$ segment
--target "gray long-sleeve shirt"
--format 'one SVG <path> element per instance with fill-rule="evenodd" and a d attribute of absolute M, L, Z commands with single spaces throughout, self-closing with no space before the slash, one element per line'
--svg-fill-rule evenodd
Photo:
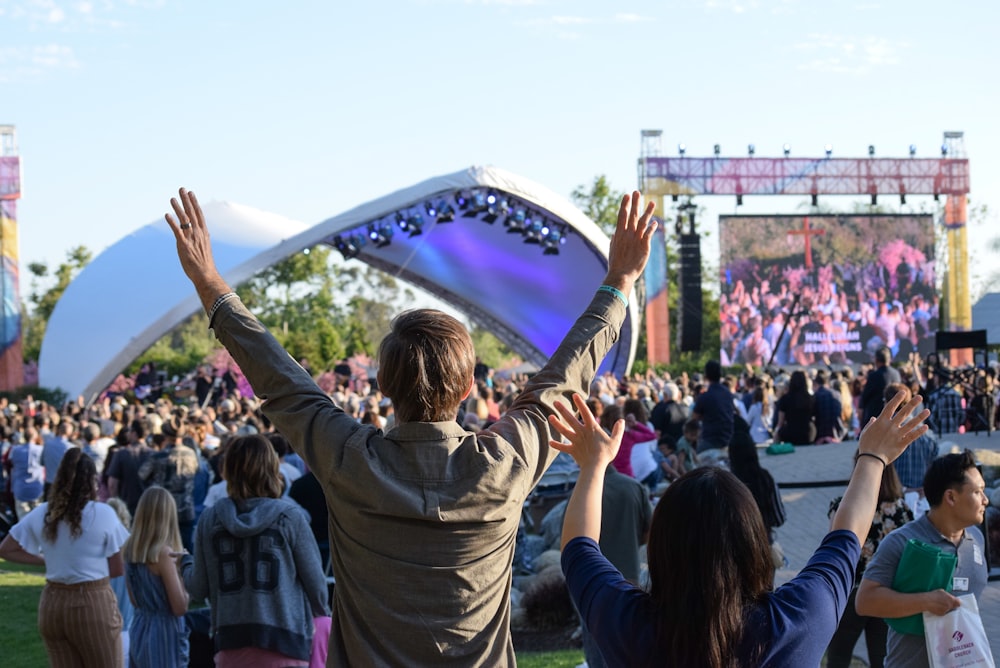
<path fill-rule="evenodd" d="M 327 666 L 377 666 L 422 665 L 448 666 L 515 665 L 515 658 L 509 629 L 512 558 L 523 502 L 557 453 L 547 445 L 552 433 L 546 421 L 558 399 L 569 404 L 572 393 L 586 395 L 600 362 L 618 337 L 626 309 L 614 296 L 600 291 L 544 367 L 532 379 L 508 412 L 487 430 L 471 434 L 454 422 L 404 423 L 384 434 L 369 425 L 362 425 L 337 407 L 238 300 L 228 300 L 217 312 L 211 325 L 265 403 L 262 411 L 287 438 L 322 483 L 328 504 L 332 563 L 337 582 Z"/>

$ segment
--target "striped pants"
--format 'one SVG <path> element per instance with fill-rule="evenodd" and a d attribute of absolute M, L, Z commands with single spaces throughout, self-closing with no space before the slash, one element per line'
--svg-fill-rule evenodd
<path fill-rule="evenodd" d="M 104 579 L 72 585 L 47 582 L 41 594 L 38 613 L 39 632 L 45 642 L 51 668 L 125 668 L 121 639 L 122 623 L 115 595 L 110 587 L 109 579 Z"/>

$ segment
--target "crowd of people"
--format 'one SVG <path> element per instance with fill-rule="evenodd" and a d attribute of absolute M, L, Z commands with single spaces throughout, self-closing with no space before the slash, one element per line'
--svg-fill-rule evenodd
<path fill-rule="evenodd" d="M 209 661 L 218 666 L 408 665 L 514 665 L 509 592 L 524 503 L 551 466 L 578 469 L 563 527 L 563 568 L 594 656 L 612 665 L 817 665 L 852 594 L 875 615 L 909 614 L 923 603 L 886 601 L 884 577 L 873 595 L 856 565 L 866 552 L 880 493 L 890 469 L 927 499 L 932 527 L 946 521 L 953 549 L 984 549 L 970 521 L 982 488 L 963 459 L 925 485 L 938 453 L 911 445 L 959 424 L 935 374 L 925 377 L 913 358 L 905 382 L 879 351 L 870 370 L 766 372 L 755 366 L 731 376 L 715 361 L 698 374 L 596 375 L 597 365 L 617 336 L 634 282 L 645 264 L 655 223 L 637 192 L 623 199 L 604 282 L 545 367 L 532 376 L 503 380 L 479 362 L 462 323 L 434 310 L 401 313 L 380 346 L 377 377 L 354 379 L 345 364 L 326 389 L 261 326 L 215 270 L 207 228 L 194 195 L 182 190 L 168 217 L 182 266 L 197 291 L 216 334 L 254 391 L 204 378 L 202 395 L 173 400 L 144 381 L 142 393 L 56 407 L 28 399 L 16 405 L 0 401 L 0 433 L 11 504 L 19 520 L 0 546 L 0 558 L 45 565 L 47 582 L 39 612 L 40 628 L 52 665 L 151 666 L 195 665 L 198 633 L 210 636 Z M 758 462 L 756 444 L 770 440 L 821 444 L 858 438 L 856 473 L 833 514 L 831 531 L 799 578 L 774 590 L 774 531 L 786 516 L 775 482 Z M 648 540 L 649 588 L 642 589 L 634 550 Z M 601 533 L 626 535 L 631 548 L 611 565 L 601 559 L 619 542 Z M 953 595 L 936 596 L 931 611 L 955 606 Z M 602 516 L 624 517 L 627 503 L 631 522 L 604 524 Z M 977 575 L 966 583 L 974 594 L 982 591 Z M 816 578 L 835 582 L 833 590 L 816 587 Z M 654 512 L 648 502 L 653 493 L 663 495 Z M 961 495 L 963 515 L 949 512 Z M 73 607 L 87 623 L 64 616 Z"/>

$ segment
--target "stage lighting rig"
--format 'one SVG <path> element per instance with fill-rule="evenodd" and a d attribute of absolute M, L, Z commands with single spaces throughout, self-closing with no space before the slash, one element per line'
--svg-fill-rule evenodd
<path fill-rule="evenodd" d="M 753 144 L 749 144 L 748 147 L 748 155 L 749 157 L 753 157 L 755 153 L 755 145 Z"/>
<path fill-rule="evenodd" d="M 414 237 L 422 234 L 423 218 L 419 213 L 413 212 L 406 221 L 406 226 L 404 229 L 409 232 L 409 237 Z M 441 222 L 439 213 L 438 221 Z"/>
<path fill-rule="evenodd" d="M 791 149 L 790 144 L 786 143 L 783 146 L 783 154 L 786 158 L 790 156 L 790 153 Z"/>
<path fill-rule="evenodd" d="M 526 211 L 522 208 L 513 209 L 513 212 L 508 215 L 504 223 L 508 233 L 523 233 L 525 229 L 527 221 L 527 216 Z"/>
<path fill-rule="evenodd" d="M 868 148 L 868 153 L 869 157 L 874 157 L 875 155 L 875 149 L 874 145 L 869 145 Z"/>
<path fill-rule="evenodd" d="M 437 206 L 437 212 L 436 223 L 449 223 L 454 221 L 455 215 L 455 211 L 453 207 L 445 201 L 441 201 Z"/>
<path fill-rule="evenodd" d="M 487 196 L 482 192 L 477 190 L 470 193 L 468 200 L 468 210 L 463 215 L 463 217 L 472 218 L 487 210 Z"/>
<path fill-rule="evenodd" d="M 826 157 L 829 158 L 832 156 L 833 147 L 832 144 L 826 144 L 824 149 Z"/>
<path fill-rule="evenodd" d="M 523 241 L 527 244 L 540 244 L 542 240 L 549 233 L 549 228 L 541 217 L 531 218 L 526 220 L 525 225 L 524 237 Z"/>
<path fill-rule="evenodd" d="M 679 143 L 678 146 L 678 152 L 680 156 L 680 157 L 684 157 L 686 152 L 686 145 L 683 143 Z"/>
<path fill-rule="evenodd" d="M 915 144 L 910 144 L 909 147 L 909 154 L 911 158 L 916 156 L 917 148 Z"/>
<path fill-rule="evenodd" d="M 391 225 L 387 223 L 374 223 L 367 226 L 368 237 L 379 249 L 389 245 L 394 231 Z"/>
<path fill-rule="evenodd" d="M 482 219 L 485 223 L 494 224 L 498 217 L 509 213 L 510 209 L 509 200 L 505 197 L 499 196 L 491 191 L 487 196 L 487 208 L 486 213 Z"/>
<path fill-rule="evenodd" d="M 543 251 L 543 255 L 559 255 L 559 245 L 566 243 L 566 227 L 561 225 L 561 229 L 552 228 L 542 241 Z"/>
<path fill-rule="evenodd" d="M 345 260 L 348 260 L 357 257 L 361 248 L 364 244 L 364 239 L 359 235 L 348 236 L 347 239 L 339 235 L 334 238 L 333 242 L 334 248 L 341 253 Z"/>
<path fill-rule="evenodd" d="M 721 148 L 720 144 L 716 143 L 713 147 L 713 150 L 715 157 L 719 157 L 721 154 Z"/>

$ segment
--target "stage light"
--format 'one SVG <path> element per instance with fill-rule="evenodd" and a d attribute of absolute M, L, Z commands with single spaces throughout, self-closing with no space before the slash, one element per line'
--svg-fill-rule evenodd
<path fill-rule="evenodd" d="M 900 202 L 901 206 L 906 204 L 906 197 L 905 193 L 900 193 Z"/>
<path fill-rule="evenodd" d="M 869 157 L 873 157 L 875 154 L 875 149 L 874 145 L 869 145 L 868 148 L 868 153 Z"/>
<path fill-rule="evenodd" d="M 948 153 L 948 148 L 947 144 L 942 144 L 941 149 L 941 153 L 942 157 L 946 157 Z"/>
<path fill-rule="evenodd" d="M 933 198 L 935 202 L 939 202 L 940 198 L 940 194 L 935 192 L 933 195 Z"/>
<path fill-rule="evenodd" d="M 713 151 L 715 156 L 718 157 L 721 155 L 721 148 L 720 144 L 716 143 L 713 147 Z"/>
<path fill-rule="evenodd" d="M 826 144 L 825 147 L 825 153 L 827 158 L 830 158 L 832 154 L 833 149 L 832 144 Z"/>
<path fill-rule="evenodd" d="M 381 224 L 372 224 L 368 225 L 368 238 L 379 248 L 387 246 L 391 243 L 391 239 L 394 231 L 391 224 L 385 223 Z"/>
<path fill-rule="evenodd" d="M 917 148 L 915 144 L 910 144 L 909 147 L 909 153 L 910 157 L 915 157 L 917 150 Z"/>
<path fill-rule="evenodd" d="M 871 197 L 871 206 L 876 206 L 877 204 L 877 194 L 872 192 Z"/>
<path fill-rule="evenodd" d="M 508 233 L 523 233 L 525 229 L 525 224 L 527 219 L 525 209 L 519 208 L 513 211 L 506 219 L 504 223 Z"/>
<path fill-rule="evenodd" d="M 542 231 L 548 229 L 541 217 L 525 220 L 524 243 L 529 244 L 540 244 L 545 235 Z"/>
<path fill-rule="evenodd" d="M 543 250 L 543 255 L 559 255 L 559 245 L 566 243 L 566 229 L 565 225 L 561 230 L 553 229 L 546 235 L 542 242 Z"/>
<path fill-rule="evenodd" d="M 363 237 L 356 235 L 345 237 L 339 235 L 334 238 L 333 242 L 334 248 L 341 253 L 345 260 L 354 258 L 358 255 L 363 244 Z"/>
<path fill-rule="evenodd" d="M 457 207 L 461 210 L 467 209 L 469 202 L 467 197 L 465 193 L 460 191 L 455 194 L 454 198 Z"/>
<path fill-rule="evenodd" d="M 753 144 L 749 144 L 748 147 L 748 156 L 753 157 L 755 153 L 755 145 Z"/>
<path fill-rule="evenodd" d="M 811 196 L 811 206 L 813 207 L 817 207 L 818 205 L 818 194 L 816 193 L 812 193 Z"/>
<path fill-rule="evenodd" d="M 406 217 L 404 216 L 402 212 L 396 212 L 395 216 L 395 220 L 397 224 L 401 229 L 405 231 L 407 227 Z"/>
<path fill-rule="evenodd" d="M 422 234 L 423 218 L 419 213 L 413 213 L 406 221 L 406 226 L 405 230 L 409 232 L 409 237 L 414 237 Z M 442 222 L 439 215 L 438 222 Z"/>
<path fill-rule="evenodd" d="M 509 200 L 505 197 L 497 195 L 491 192 L 487 197 L 487 211 L 481 220 L 489 224 L 493 224 L 499 216 L 508 214 L 510 210 Z"/>
<path fill-rule="evenodd" d="M 680 143 L 679 145 L 678 143 L 678 151 L 680 156 L 684 158 L 686 150 L 686 146 L 684 143 Z"/>
<path fill-rule="evenodd" d="M 783 151 L 784 157 L 789 157 L 790 155 L 790 151 L 791 149 L 790 144 L 786 143 L 783 146 Z"/>
<path fill-rule="evenodd" d="M 741 194 L 737 194 L 736 197 L 736 205 L 740 207 L 743 203 L 743 195 Z"/>
<path fill-rule="evenodd" d="M 441 223 L 449 223 L 454 221 L 455 215 L 455 211 L 453 207 L 445 201 L 441 201 L 437 206 L 438 213 L 437 215 L 436 222 Z"/>
<path fill-rule="evenodd" d="M 428 216 L 432 218 L 436 218 L 437 214 L 437 209 L 433 203 L 427 200 L 424 205 L 426 211 Z"/>
<path fill-rule="evenodd" d="M 679 198 L 680 197 L 676 194 L 672 194 L 671 196 L 672 202 L 677 202 Z"/>
<path fill-rule="evenodd" d="M 482 192 L 477 190 L 471 192 L 468 198 L 467 211 L 461 215 L 467 218 L 474 218 L 487 209 L 487 200 L 486 195 Z"/>

